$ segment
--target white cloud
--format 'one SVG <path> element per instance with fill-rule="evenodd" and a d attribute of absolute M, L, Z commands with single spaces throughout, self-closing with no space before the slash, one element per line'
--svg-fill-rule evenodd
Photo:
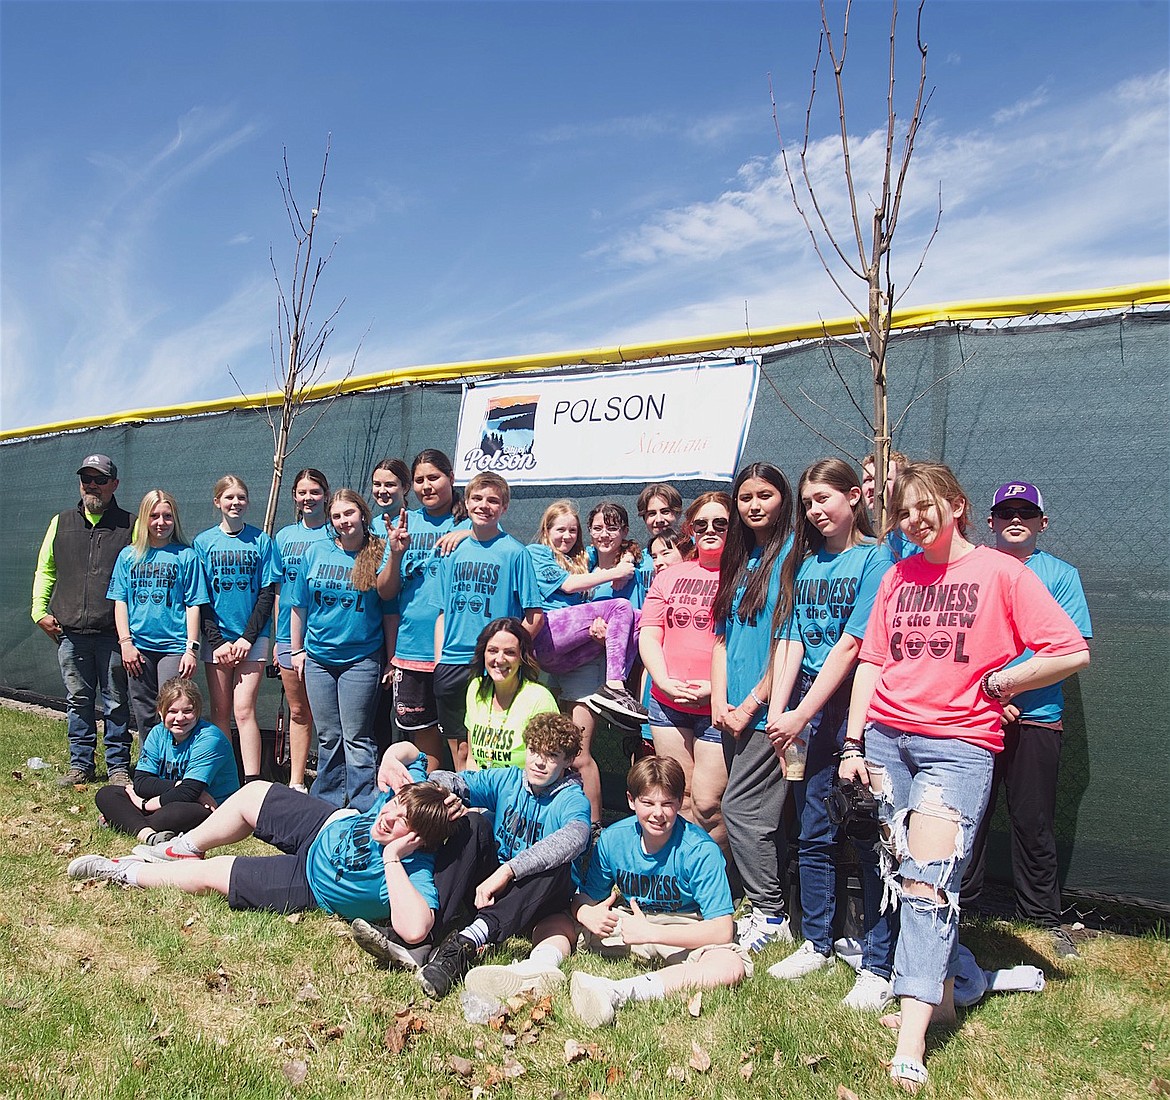
<path fill-rule="evenodd" d="M 1029 96 L 1008 107 L 996 111 L 992 116 L 992 120 L 995 125 L 1002 125 L 1016 120 L 1039 108 L 1048 102 L 1048 92 L 1046 87 L 1041 87 Z"/>

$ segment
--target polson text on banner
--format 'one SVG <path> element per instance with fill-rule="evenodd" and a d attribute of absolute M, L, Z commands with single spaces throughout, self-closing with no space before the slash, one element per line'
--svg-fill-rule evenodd
<path fill-rule="evenodd" d="M 516 484 L 633 483 L 672 479 L 732 480 L 747 435 L 758 384 L 758 362 L 695 363 L 616 372 L 506 379 L 464 387 L 458 431 L 456 473 L 462 482 L 481 471 L 492 469 Z"/>

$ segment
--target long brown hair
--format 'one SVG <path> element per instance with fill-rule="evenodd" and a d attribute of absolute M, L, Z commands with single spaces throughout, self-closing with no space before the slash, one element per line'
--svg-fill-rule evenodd
<path fill-rule="evenodd" d="M 938 506 L 945 502 L 952 506 L 956 503 L 962 503 L 963 509 L 955 519 L 955 527 L 963 538 L 967 537 L 972 514 L 972 504 L 951 468 L 942 463 L 914 462 L 899 471 L 882 534 L 884 538 L 898 527 L 907 489 L 914 487 Z"/>
<path fill-rule="evenodd" d="M 736 611 L 737 620 L 754 625 L 761 611 L 765 608 L 772 573 L 792 527 L 793 497 L 790 483 L 782 471 L 770 462 L 754 462 L 740 470 L 733 483 L 730 496 L 733 504 L 727 538 L 720 561 L 719 584 L 712 610 L 715 620 L 726 620 L 730 615 L 737 590 L 743 583 L 744 592 Z M 766 481 L 778 491 L 781 497 L 781 505 L 774 524 L 769 532 L 756 568 L 748 568 L 752 553 L 756 548 L 756 537 L 739 514 L 738 494 L 744 483 L 754 479 Z"/>
<path fill-rule="evenodd" d="M 330 517 L 335 504 L 343 502 L 351 503 L 357 506 L 362 516 L 365 538 L 363 544 L 357 552 L 351 572 L 351 583 L 356 591 L 371 591 L 375 586 L 379 569 L 384 554 L 385 544 L 382 539 L 372 534 L 370 527 L 372 514 L 368 504 L 362 495 L 349 488 L 340 488 L 334 492 L 329 501 L 328 510 Z"/>
<path fill-rule="evenodd" d="M 820 460 L 805 470 L 798 483 L 797 497 L 801 502 L 795 526 L 792 546 L 781 569 L 780 591 L 773 617 L 773 633 L 778 632 L 793 611 L 795 578 L 801 566 L 809 555 L 819 552 L 825 544 L 825 536 L 809 519 L 803 504 L 803 493 L 806 486 L 813 483 L 824 483 L 845 494 L 855 488 L 859 491 L 858 500 L 852 505 L 853 532 L 870 538 L 874 534 L 858 476 L 854 468 L 842 459 L 833 457 Z"/>

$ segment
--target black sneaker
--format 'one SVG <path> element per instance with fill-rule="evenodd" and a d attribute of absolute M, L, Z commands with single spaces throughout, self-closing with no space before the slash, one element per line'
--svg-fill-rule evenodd
<path fill-rule="evenodd" d="M 1059 926 L 1048 930 L 1048 935 L 1058 957 L 1068 959 L 1076 959 L 1080 958 L 1079 952 L 1073 941 L 1065 929 Z"/>
<path fill-rule="evenodd" d="M 417 972 L 417 979 L 427 995 L 437 1000 L 447 995 L 457 983 L 461 982 L 467 973 L 477 953 L 476 944 L 454 931 L 446 937 L 435 950 L 428 962 Z"/>
<path fill-rule="evenodd" d="M 604 684 L 599 690 L 585 700 L 586 705 L 592 710 L 607 716 L 614 715 L 628 724 L 630 720 L 640 723 L 647 720 L 649 712 L 624 688 L 614 688 Z"/>
<path fill-rule="evenodd" d="M 410 947 L 403 943 L 388 927 L 376 925 L 359 918 L 351 922 L 351 935 L 356 945 L 372 956 L 385 968 L 400 967 L 414 973 L 425 963 L 432 949 L 430 945 Z"/>

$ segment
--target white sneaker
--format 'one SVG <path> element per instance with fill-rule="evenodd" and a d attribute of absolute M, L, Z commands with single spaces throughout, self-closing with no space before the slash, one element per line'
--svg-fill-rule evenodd
<path fill-rule="evenodd" d="M 811 942 L 806 939 L 796 951 L 783 960 L 768 968 L 768 973 L 774 978 L 788 980 L 797 980 L 833 964 L 833 955 L 822 955 Z"/>
<path fill-rule="evenodd" d="M 872 1011 L 879 1012 L 887 1006 L 893 999 L 892 987 L 890 981 L 871 971 L 861 969 L 858 973 L 852 990 L 843 999 L 841 1003 L 847 1007 L 861 1011 Z"/>
<path fill-rule="evenodd" d="M 757 952 L 772 943 L 794 943 L 788 917 L 770 916 L 754 908 L 747 916 L 738 920 L 736 928 L 738 945 L 751 952 Z"/>
<path fill-rule="evenodd" d="M 613 981 L 581 972 L 574 972 L 571 981 L 571 1002 L 575 1013 L 587 1027 L 597 1028 L 614 1023 L 616 1009 L 624 1002 Z"/>
<path fill-rule="evenodd" d="M 553 992 L 565 983 L 565 976 L 560 969 L 543 965 L 530 959 L 524 959 L 505 965 L 485 965 L 476 967 L 469 971 L 465 979 L 465 988 L 486 999 L 501 1003 L 518 994 L 530 992 L 539 997 Z"/>
<path fill-rule="evenodd" d="M 113 859 L 96 854 L 78 856 L 67 865 L 67 873 L 71 878 L 83 880 L 93 879 L 125 883 L 125 873 L 128 865 L 143 862 L 133 856 L 126 856 L 119 859 Z"/>

